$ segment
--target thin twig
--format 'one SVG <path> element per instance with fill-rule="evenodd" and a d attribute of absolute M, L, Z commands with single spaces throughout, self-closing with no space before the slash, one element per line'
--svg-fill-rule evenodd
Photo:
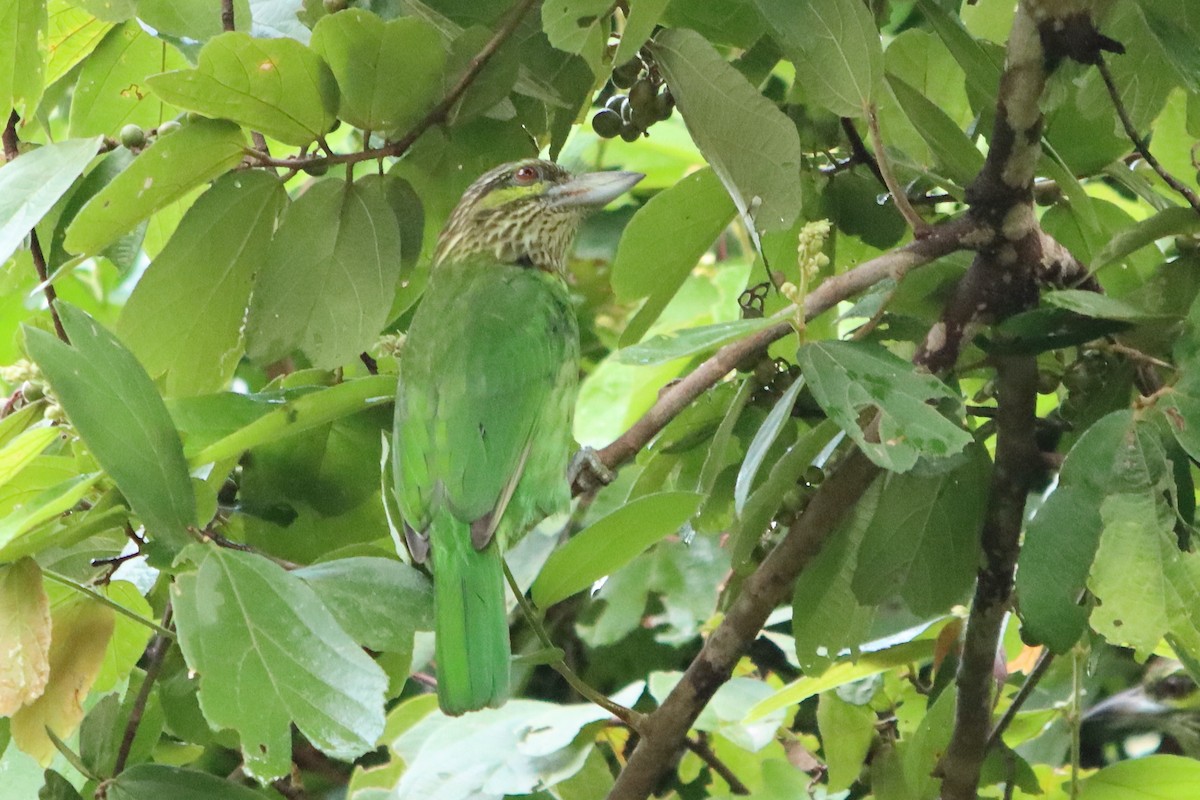
<path fill-rule="evenodd" d="M 696 739 L 689 737 L 685 740 L 687 748 L 699 757 L 729 785 L 732 795 L 746 796 L 751 794 L 749 789 L 716 754 L 708 744 L 706 736 L 702 732 Z"/>
<path fill-rule="evenodd" d="M 1138 133 L 1123 103 L 1110 71 L 1102 56 L 1097 54 L 1096 66 L 1106 86 L 1111 99 L 1127 135 L 1137 151 L 1152 169 L 1173 189 L 1183 197 L 1196 212 L 1200 215 L 1200 197 L 1184 184 L 1168 172 L 1151 153 L 1145 141 Z"/>
<path fill-rule="evenodd" d="M 147 663 L 142 684 L 131 708 L 129 717 L 113 769 L 114 775 L 121 774 L 127 761 L 153 685 L 161 669 L 164 657 L 172 639 L 158 634 L 150 645 L 147 651 Z M 161 627 L 166 630 L 171 623 L 172 609 L 168 600 L 162 619 Z"/>
<path fill-rule="evenodd" d="M 1043 649 L 1035 665 L 1009 706 L 994 727 L 987 741 L 986 749 L 990 751 L 1001 739 L 1005 731 L 1034 690 L 1054 660 L 1054 654 L 1048 649 Z"/>
<path fill-rule="evenodd" d="M 455 106 L 495 53 L 514 32 L 526 14 L 534 4 L 536 0 L 522 0 L 513 8 L 508 19 L 498 28 L 492 37 L 471 60 L 463 74 L 442 100 L 436 105 L 401 138 L 382 147 L 366 149 L 355 152 L 296 158 L 279 159 L 254 149 L 248 149 L 247 153 L 258 165 L 296 169 L 316 164 L 332 165 L 339 164 L 350 164 L 387 157 L 397 157 L 403 155 L 429 128 L 446 121 Z"/>
<path fill-rule="evenodd" d="M 60 584 L 86 595 L 126 617 L 153 630 L 159 636 L 174 639 L 175 633 L 154 621 L 141 616 L 135 612 L 123 606 L 102 594 L 68 577 L 47 569 L 43 569 L 43 576 Z"/>
<path fill-rule="evenodd" d="M 886 187 L 891 194 L 897 209 L 919 239 L 930 228 L 927 222 L 917 213 L 911 204 L 906 193 L 896 178 L 891 168 L 890 161 L 887 157 L 879 125 L 877 111 L 874 104 L 867 104 L 866 111 L 869 131 L 875 156 L 875 161 Z"/>
<path fill-rule="evenodd" d="M 229 32 L 235 30 L 235 13 L 233 0 L 221 0 L 221 15 L 222 31 Z"/>

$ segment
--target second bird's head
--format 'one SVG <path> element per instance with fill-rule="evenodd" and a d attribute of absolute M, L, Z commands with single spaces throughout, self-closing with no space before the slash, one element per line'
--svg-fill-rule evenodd
<path fill-rule="evenodd" d="M 574 175 L 554 163 L 542 160 L 529 159 L 501 165 L 484 174 L 467 189 L 441 232 L 434 258 L 435 265 L 450 261 L 461 261 L 479 256 L 561 274 L 564 270 L 568 250 L 584 217 L 624 193 L 645 176 L 635 172 L 602 172 Z"/>

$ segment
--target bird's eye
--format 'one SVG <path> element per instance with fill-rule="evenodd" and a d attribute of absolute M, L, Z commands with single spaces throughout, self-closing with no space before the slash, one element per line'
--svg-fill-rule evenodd
<path fill-rule="evenodd" d="M 521 167 L 516 170 L 513 176 L 514 182 L 518 185 L 527 186 L 532 184 L 539 179 L 540 175 L 536 167 L 527 165 Z"/>

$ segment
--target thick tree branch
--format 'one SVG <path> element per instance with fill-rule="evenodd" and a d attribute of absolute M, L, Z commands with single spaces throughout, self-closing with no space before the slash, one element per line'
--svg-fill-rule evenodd
<path fill-rule="evenodd" d="M 671 766 L 693 723 L 719 687 L 730 678 L 733 668 L 761 629 L 770 613 L 785 600 L 797 575 L 815 557 L 827 539 L 879 472 L 878 468 L 856 449 L 833 471 L 814 496 L 810 506 L 746 582 L 724 618 L 663 704 L 642 722 L 640 741 L 608 796 L 609 800 L 642 800 L 648 797 Z"/>
<path fill-rule="evenodd" d="M 535 4 L 535 0 L 520 0 L 511 10 L 508 17 L 497 29 L 492 37 L 471 60 L 460 78 L 440 102 L 399 139 L 378 148 L 365 149 L 357 152 L 278 159 L 258 150 L 247 150 L 248 154 L 257 165 L 299 170 L 312 165 L 351 164 L 388 157 L 397 157 L 405 154 L 421 136 L 432 127 L 445 122 L 456 105 L 500 47 L 511 37 L 528 11 Z"/>

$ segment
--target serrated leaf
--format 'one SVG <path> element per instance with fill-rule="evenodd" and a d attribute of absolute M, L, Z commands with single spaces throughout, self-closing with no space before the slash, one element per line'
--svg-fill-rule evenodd
<path fill-rule="evenodd" d="M 550 556 L 531 588 L 531 593 L 535 603 L 546 608 L 590 586 L 598 579 L 610 574 L 633 559 L 657 541 L 678 530 L 698 509 L 702 496 L 692 492 L 661 492 L 640 497 L 591 524 Z"/>
<path fill-rule="evenodd" d="M 72 252 L 85 255 L 98 253 L 151 214 L 185 195 L 193 189 L 237 164 L 242 159 L 245 137 L 237 126 L 225 121 L 201 119 L 189 122 L 176 132 L 158 139 L 139 155 L 129 167 L 117 176 L 87 202 L 67 229 L 63 247 Z"/>
<path fill-rule="evenodd" d="M 385 22 L 378 16 L 361 9 L 351 8 L 324 17 L 314 26 L 311 46 L 330 66 L 340 89 L 340 117 L 356 127 L 385 134 L 405 130 L 419 120 L 441 96 L 440 88 L 446 61 L 446 52 L 439 33 L 431 24 L 414 17 L 402 17 Z"/>
<path fill-rule="evenodd" d="M 42 581 L 41 569 L 32 559 L 25 558 L 13 563 L 0 566 L 0 651 L 6 655 L 0 662 L 0 717 L 12 716 L 17 710 L 38 698 L 46 688 L 50 670 L 49 655 L 51 640 L 51 620 L 48 600 Z"/>
<path fill-rule="evenodd" d="M 402 265 L 400 240 L 393 211 L 386 201 L 385 184 L 395 178 L 381 177 L 361 180 L 350 186 L 339 180 L 325 180 L 314 185 L 291 205 L 283 219 L 256 280 L 246 325 L 246 348 L 250 359 L 267 364 L 300 349 L 317 368 L 334 368 L 354 358 L 373 343 L 386 323 Z"/>
<path fill-rule="evenodd" d="M 759 9 L 785 53 L 795 66 L 797 79 L 807 96 L 837 116 L 862 117 L 878 90 L 883 73 L 883 53 L 878 30 L 866 6 L 856 0 L 813 0 L 797 5 L 787 0 L 756 0 Z"/>
<path fill-rule="evenodd" d="M 853 587 L 861 605 L 877 605 L 897 593 L 916 616 L 925 617 L 940 613 L 965 597 L 974 580 L 979 558 L 978 534 L 988 493 L 989 460 L 979 447 L 968 450 L 968 462 L 961 467 L 941 474 L 885 473 L 879 505 L 863 535 Z"/>
<path fill-rule="evenodd" d="M 240 735 L 247 773 L 266 781 L 289 773 L 291 748 L 290 723 L 294 722 L 304 736 L 322 751 L 337 758 L 353 759 L 372 749 L 384 726 L 383 703 L 387 677 L 342 629 L 309 586 L 261 556 L 233 550 L 197 546 L 191 551 L 199 561 L 198 571 L 178 576 L 172 591 L 179 641 L 189 667 L 200 674 L 200 706 L 212 727 L 235 729 Z"/>
<path fill-rule="evenodd" d="M 151 94 L 145 80 L 146 76 L 167 69 L 185 68 L 188 62 L 176 48 L 144 31 L 136 21 L 129 21 L 109 32 L 84 63 L 76 82 L 70 105 L 69 128 L 71 136 L 103 135 L 115 138 L 124 125 L 134 124 L 146 129 L 152 128 L 178 113 Z"/>
<path fill-rule="evenodd" d="M 919 457 L 942 458 L 956 454 L 972 441 L 972 436 L 925 401 L 961 403 L 959 397 L 934 376 L 914 371 L 912 366 L 880 346 L 850 342 L 829 341 L 808 343 L 799 349 L 797 360 L 818 403 L 855 441 L 869 458 L 883 468 L 902 473 L 913 467 Z M 879 442 L 867 441 L 857 416 L 865 407 L 879 410 Z"/>
<path fill-rule="evenodd" d="M 337 118 L 338 92 L 336 81 L 328 65 L 314 52 L 293 39 L 253 39 L 245 32 L 228 32 L 212 38 L 201 50 L 197 69 L 162 73 L 147 79 L 151 89 L 168 103 L 209 116 L 230 119 L 288 144 L 306 145 L 330 130 Z"/>
<path fill-rule="evenodd" d="M 23 707 L 12 716 L 11 729 L 14 744 L 45 767 L 58 751 L 46 731 L 47 727 L 60 739 L 67 739 L 74 731 L 83 717 L 82 703 L 100 669 L 114 625 L 114 612 L 108 607 L 86 596 L 72 593 L 51 608 L 51 640 L 48 658 L 50 671 L 45 690 L 34 702 Z"/>
<path fill-rule="evenodd" d="M 707 40 L 693 31 L 673 29 L 662 31 L 649 46 L 670 87 L 693 139 L 728 191 L 743 218 L 752 222 L 749 226 L 753 233 L 788 229 L 798 217 L 802 205 L 801 182 L 796 179 L 801 163 L 801 148 L 795 124 L 773 103 L 761 95 Z"/>
<path fill-rule="evenodd" d="M 612 286 L 619 299 L 626 301 L 646 297 L 647 301 L 635 319 L 621 335 L 622 344 L 633 344 L 646 332 L 679 289 L 699 259 L 731 221 L 735 210 L 727 192 L 712 170 L 702 169 L 686 177 L 670 188 L 656 195 L 636 212 L 621 237 L 612 270 Z"/>
<path fill-rule="evenodd" d="M 274 175 L 261 171 L 230 173 L 221 178 L 189 209 L 163 252 L 150 264 L 123 309 L 116 329 L 153 378 L 165 378 L 166 396 L 185 396 L 225 389 L 242 355 L 242 328 L 256 270 L 263 264 L 276 222 L 287 202 L 286 190 Z"/>
<path fill-rule="evenodd" d="M 160 764 L 138 764 L 123 771 L 110 782 L 106 783 L 107 800 L 160 800 L 165 797 L 174 800 L 263 800 L 264 794 L 208 773 Z"/>
<path fill-rule="evenodd" d="M 66 413 L 95 458 L 115 482 L 150 534 L 177 548 L 187 539 L 186 528 L 195 524 L 195 501 L 180 439 L 161 398 L 144 369 L 123 345 L 86 313 L 68 304 L 58 303 L 59 312 L 72 343 L 70 347 L 44 331 L 26 328 L 27 349 L 48 379 Z"/>
<path fill-rule="evenodd" d="M 95 138 L 70 140 L 41 147 L 0 167 L 0 262 L 6 261 L 20 245 L 29 232 L 67 191 L 97 153 L 102 140 Z"/>
<path fill-rule="evenodd" d="M 433 629 L 432 584 L 427 576 L 407 564 L 390 559 L 374 557 L 350 557 L 325 562 L 295 570 L 292 574 L 301 579 L 311 587 L 349 635 L 365 647 L 381 651 L 402 651 L 411 649 L 413 631 Z"/>
<path fill-rule="evenodd" d="M 0 109 L 18 109 L 23 117 L 31 115 L 42 95 L 45 69 L 40 40 L 46 35 L 47 14 L 44 0 L 11 0 L 0 7 Z"/>

